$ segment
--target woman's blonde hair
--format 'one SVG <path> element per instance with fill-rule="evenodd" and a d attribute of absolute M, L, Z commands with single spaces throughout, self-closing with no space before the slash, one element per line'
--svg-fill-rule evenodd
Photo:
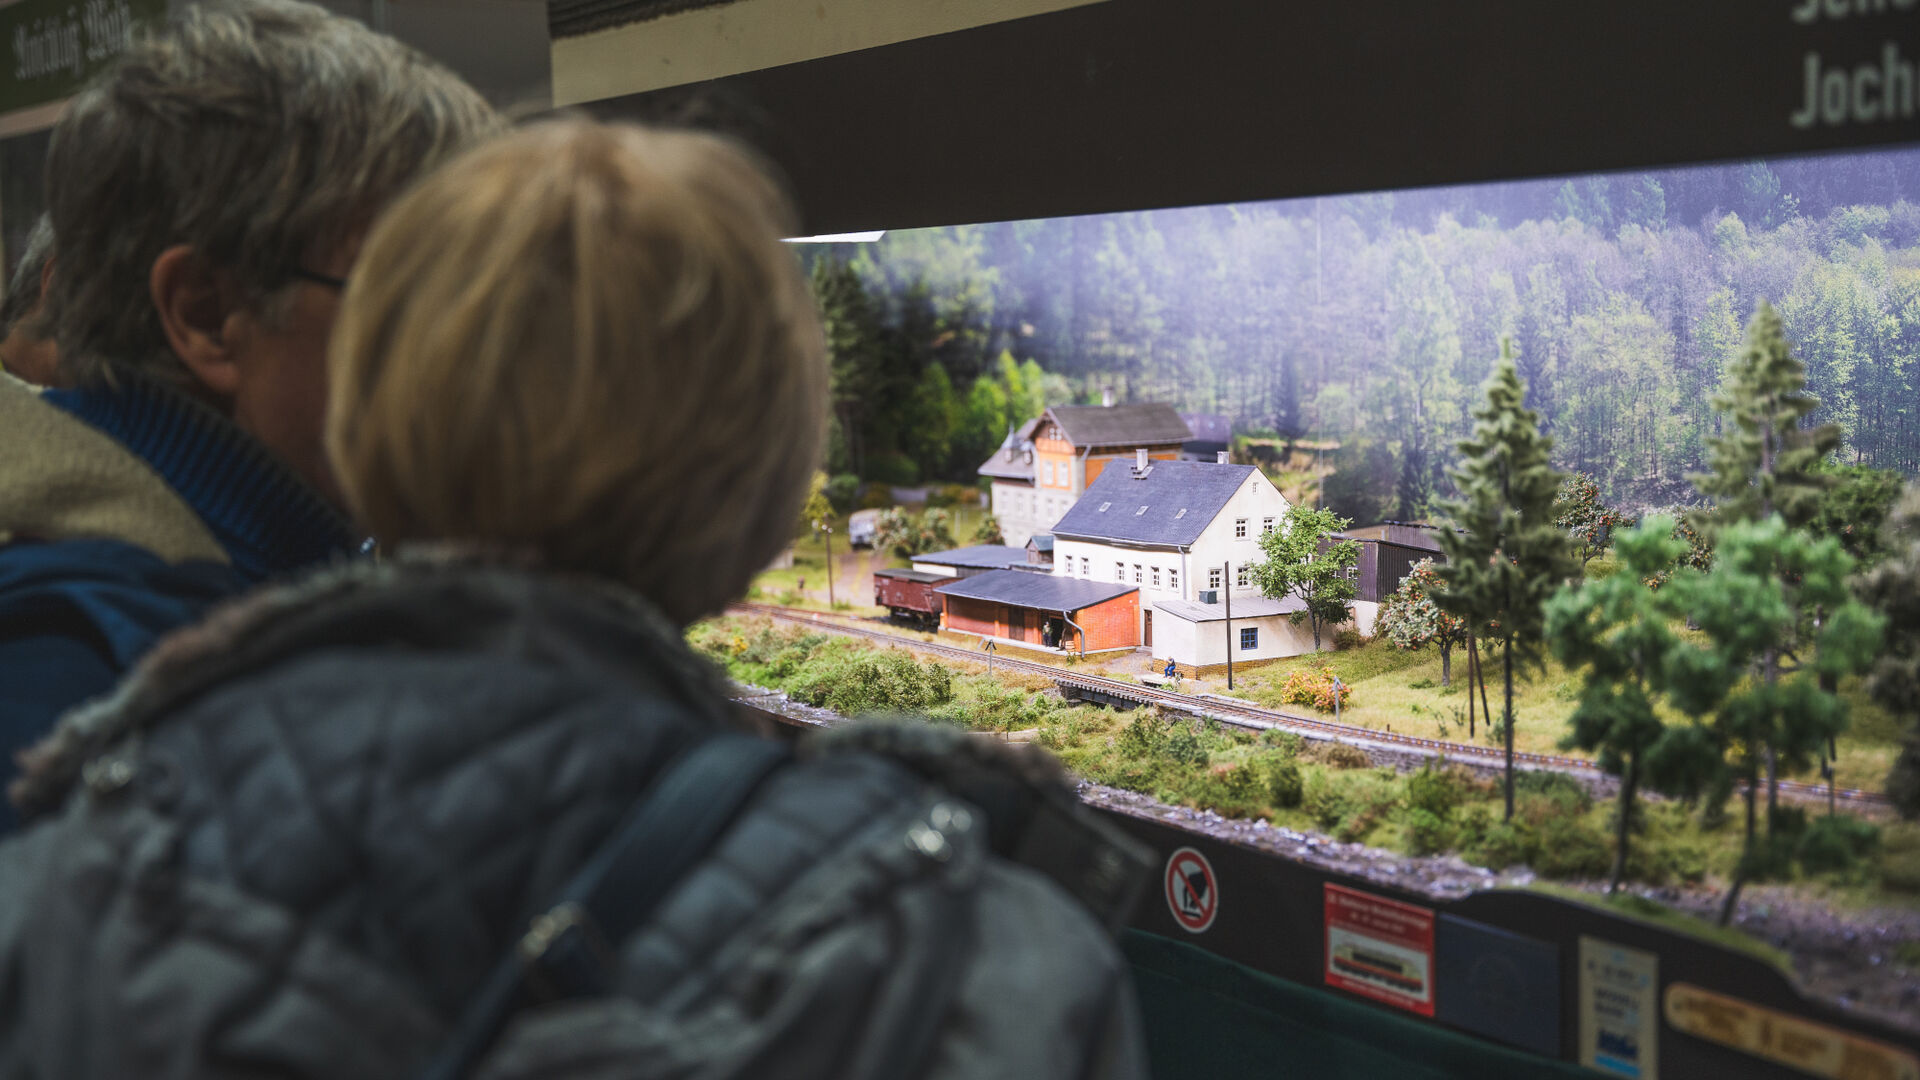
<path fill-rule="evenodd" d="M 827 387 L 822 330 L 797 258 L 779 239 L 795 230 L 789 201 L 754 159 L 728 142 L 706 135 L 564 119 L 523 129 L 469 151 L 399 200 L 374 228 L 352 273 L 331 346 L 327 446 L 340 482 L 361 522 L 385 543 L 461 539 L 535 549 L 554 567 L 622 580 L 683 624 L 722 607 L 789 541 L 823 435 Z"/>

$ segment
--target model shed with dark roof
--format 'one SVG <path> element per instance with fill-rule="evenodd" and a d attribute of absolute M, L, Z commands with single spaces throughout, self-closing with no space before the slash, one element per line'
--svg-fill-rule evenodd
<path fill-rule="evenodd" d="M 938 587 L 945 604 L 945 630 L 1003 639 L 1068 652 L 1091 652 L 1136 646 L 1139 591 L 1134 586 L 1011 570 L 985 572 Z"/>

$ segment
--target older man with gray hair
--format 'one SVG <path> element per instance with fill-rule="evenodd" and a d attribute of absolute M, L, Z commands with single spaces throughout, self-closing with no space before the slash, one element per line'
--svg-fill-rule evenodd
<path fill-rule="evenodd" d="M 14 751 L 40 737 L 65 708 L 103 692 L 162 634 L 244 587 L 342 555 L 355 539 L 335 503 L 321 444 L 327 347 L 340 292 L 371 220 L 416 177 L 500 124 L 491 108 L 458 77 L 397 42 L 310 4 L 278 0 L 231 0 L 193 5 L 140 41 L 73 100 L 52 136 L 47 169 L 54 265 L 42 317 L 57 345 L 63 388 L 40 391 L 0 378 L 0 778 L 9 774 Z M 11 823 L 0 799 L 0 833 Z"/>

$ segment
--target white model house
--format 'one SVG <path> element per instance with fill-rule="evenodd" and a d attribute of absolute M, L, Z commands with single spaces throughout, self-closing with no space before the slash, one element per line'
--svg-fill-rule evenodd
<path fill-rule="evenodd" d="M 1141 597 L 1140 643 L 1157 647 L 1159 629 L 1154 619 L 1162 601 L 1219 601 L 1230 590 L 1236 604 L 1260 599 L 1249 568 L 1261 559 L 1259 540 L 1261 533 L 1280 526 L 1289 504 L 1269 479 L 1253 467 L 1209 462 L 1151 460 L 1142 452 L 1131 465 L 1106 468 L 1054 528 L 1054 573 L 1138 586 Z"/>

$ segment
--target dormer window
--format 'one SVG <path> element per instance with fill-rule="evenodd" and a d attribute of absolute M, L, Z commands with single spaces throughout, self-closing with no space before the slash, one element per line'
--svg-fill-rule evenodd
<path fill-rule="evenodd" d="M 1136 512 L 1136 516 L 1141 516 L 1149 509 L 1148 505 L 1142 505 Z"/>
<path fill-rule="evenodd" d="M 1108 510 L 1111 504 L 1110 502 L 1104 502 L 1099 505 L 1097 512 L 1104 513 Z"/>

